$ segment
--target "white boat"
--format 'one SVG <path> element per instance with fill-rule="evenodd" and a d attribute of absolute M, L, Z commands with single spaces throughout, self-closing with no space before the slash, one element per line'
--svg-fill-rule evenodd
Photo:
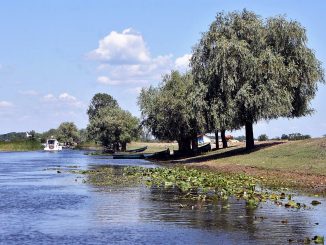
<path fill-rule="evenodd" d="M 55 139 L 48 139 L 45 146 L 44 150 L 47 151 L 60 151 L 62 150 L 62 146 L 60 146 L 58 141 Z"/>

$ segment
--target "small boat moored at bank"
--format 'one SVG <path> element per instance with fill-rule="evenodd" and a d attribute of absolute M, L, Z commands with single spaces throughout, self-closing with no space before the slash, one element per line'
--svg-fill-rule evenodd
<path fill-rule="evenodd" d="M 62 150 L 62 146 L 60 146 L 58 141 L 56 139 L 50 138 L 52 139 L 48 139 L 46 142 L 46 144 L 44 150 L 47 151 L 60 151 Z"/>
<path fill-rule="evenodd" d="M 113 159 L 144 159 L 145 157 L 145 155 L 143 154 L 113 154 L 112 157 L 113 155 Z"/>
<path fill-rule="evenodd" d="M 145 151 L 148 147 L 149 146 L 144 146 L 146 147 L 143 147 L 135 149 L 128 150 L 125 152 L 134 153 L 141 152 Z"/>

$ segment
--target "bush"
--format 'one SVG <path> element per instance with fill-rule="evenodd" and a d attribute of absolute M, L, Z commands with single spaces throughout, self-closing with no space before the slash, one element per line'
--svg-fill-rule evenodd
<path fill-rule="evenodd" d="M 265 134 L 260 135 L 258 137 L 258 141 L 267 141 L 268 140 L 268 136 Z"/>
<path fill-rule="evenodd" d="M 287 139 L 292 140 L 298 140 L 309 139 L 312 137 L 309 135 L 303 135 L 299 133 L 291 133 L 293 134 L 289 134 L 289 138 Z"/>
<path fill-rule="evenodd" d="M 285 134 L 282 134 L 281 139 L 284 140 L 288 140 L 289 138 L 289 136 Z"/>

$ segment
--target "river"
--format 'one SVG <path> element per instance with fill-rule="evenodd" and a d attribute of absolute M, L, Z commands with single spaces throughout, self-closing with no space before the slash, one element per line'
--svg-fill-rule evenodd
<path fill-rule="evenodd" d="M 294 200 L 308 204 L 313 200 L 319 200 L 322 204 L 303 210 L 289 209 L 270 203 L 265 203 L 254 209 L 247 209 L 244 202 L 231 199 L 226 203 L 209 204 L 205 205 L 195 204 L 180 208 L 180 201 L 168 195 L 153 191 L 143 186 L 115 187 L 98 187 L 84 182 L 82 177 L 67 170 L 74 169 L 88 169 L 104 165 L 117 167 L 122 166 L 136 166 L 155 167 L 152 163 L 142 160 L 135 160 L 113 159 L 109 157 L 85 155 L 83 151 L 65 150 L 57 153 L 41 152 L 0 153 L 0 244 L 286 244 L 292 239 L 293 244 L 302 243 L 305 237 L 311 238 L 316 235 L 326 236 L 326 199 L 318 197 L 296 196 Z"/>

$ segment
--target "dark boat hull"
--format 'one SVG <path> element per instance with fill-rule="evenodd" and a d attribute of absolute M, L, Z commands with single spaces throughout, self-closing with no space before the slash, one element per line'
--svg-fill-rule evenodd
<path fill-rule="evenodd" d="M 128 150 L 126 152 L 132 153 L 143 152 L 144 151 L 149 147 L 147 146 L 144 147 L 136 149 Z"/>
<path fill-rule="evenodd" d="M 113 155 L 113 159 L 145 159 L 145 158 L 144 154 L 113 154 L 112 157 Z"/>

